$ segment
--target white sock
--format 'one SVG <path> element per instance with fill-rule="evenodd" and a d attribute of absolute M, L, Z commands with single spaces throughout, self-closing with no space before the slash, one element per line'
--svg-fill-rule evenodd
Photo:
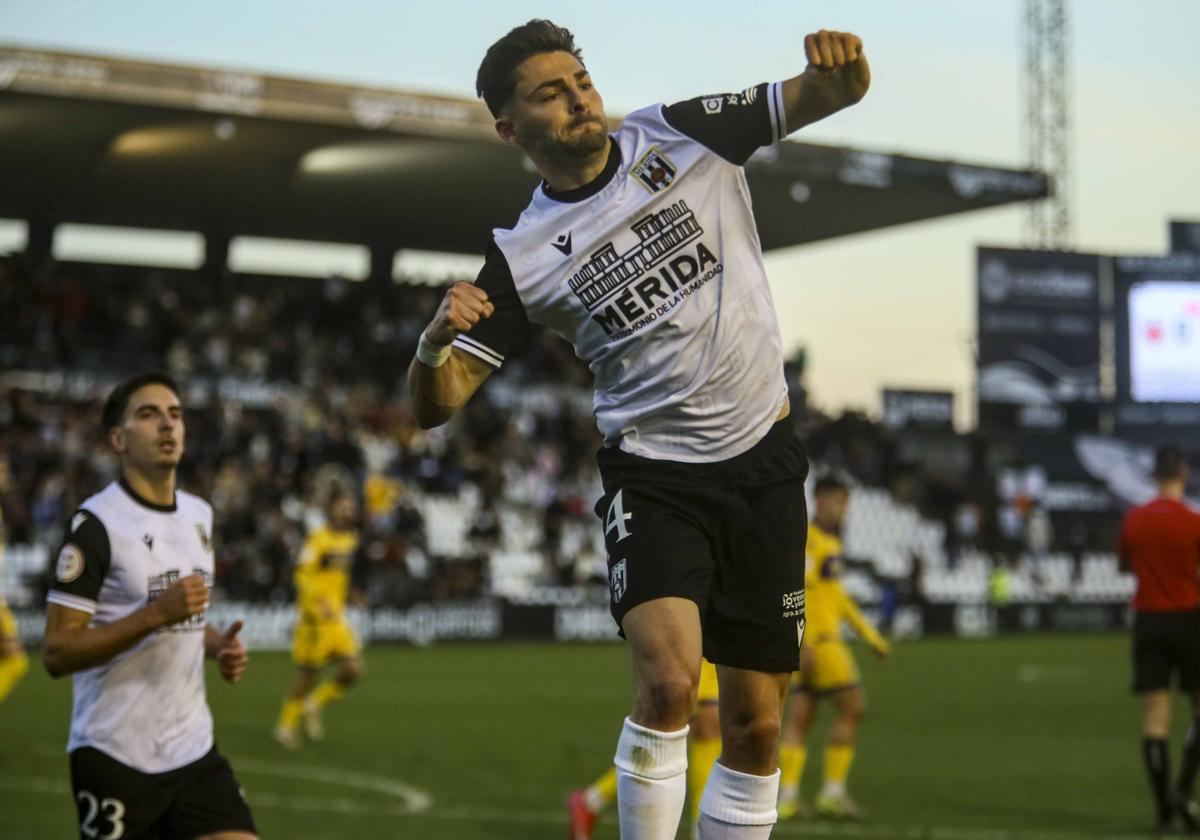
<path fill-rule="evenodd" d="M 780 776 L 779 770 L 767 777 L 742 773 L 725 767 L 718 761 L 714 765 L 701 799 L 700 840 L 767 840 L 777 819 L 776 806 Z"/>
<path fill-rule="evenodd" d="M 599 813 L 607 807 L 608 802 L 603 795 L 595 786 L 586 789 L 584 793 L 584 802 L 588 809 L 593 813 Z"/>
<path fill-rule="evenodd" d="M 845 795 L 846 789 L 844 782 L 834 781 L 825 781 L 821 791 L 821 796 L 838 797 Z"/>
<path fill-rule="evenodd" d="M 643 727 L 626 718 L 618 743 L 614 763 L 617 769 L 618 807 L 621 840 L 674 840 L 679 824 L 686 796 L 687 738 L 688 726 L 674 732 L 661 732 Z"/>

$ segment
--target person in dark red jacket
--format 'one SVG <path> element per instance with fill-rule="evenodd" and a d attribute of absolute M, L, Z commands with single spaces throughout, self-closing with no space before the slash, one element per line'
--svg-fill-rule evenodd
<path fill-rule="evenodd" d="M 1193 786 L 1200 764 L 1200 558 L 1200 515 L 1182 502 L 1189 472 L 1186 456 L 1179 448 L 1165 445 L 1156 452 L 1154 471 L 1159 493 L 1155 499 L 1126 513 L 1120 534 L 1119 551 L 1121 569 L 1136 575 L 1133 634 L 1134 692 L 1144 697 L 1143 754 L 1156 804 L 1159 831 L 1170 830 L 1177 816 L 1191 833 L 1200 831 L 1200 808 L 1193 798 Z M 1174 673 L 1178 673 L 1178 687 L 1192 699 L 1193 721 L 1185 742 L 1181 770 L 1174 790 L 1170 790 L 1167 739 L 1170 722 L 1170 687 Z"/>

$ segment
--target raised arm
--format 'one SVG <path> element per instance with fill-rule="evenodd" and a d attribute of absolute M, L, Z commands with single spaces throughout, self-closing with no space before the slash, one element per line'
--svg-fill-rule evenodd
<path fill-rule="evenodd" d="M 503 363 L 506 353 L 522 340 L 528 329 L 529 323 L 505 257 L 493 241 L 488 250 L 484 265 L 475 283 L 459 282 L 449 289 L 422 335 L 417 354 L 408 370 L 408 386 L 414 415 L 422 429 L 439 426 L 451 419 L 496 368 Z"/>
<path fill-rule="evenodd" d="M 489 376 L 494 368 L 475 356 L 450 346 L 454 339 L 484 316 L 485 307 L 490 307 L 485 295 L 482 299 L 475 296 L 483 292 L 469 283 L 458 283 L 448 292 L 433 321 L 422 336 L 422 344 L 408 371 L 408 387 L 413 411 L 419 425 L 426 429 L 442 425 L 452 418 Z M 472 316 L 474 320 L 466 327 L 454 325 L 467 322 Z"/>
<path fill-rule="evenodd" d="M 782 83 L 783 104 L 786 117 L 786 129 L 788 134 L 858 102 L 865 96 L 870 84 L 870 72 L 861 39 L 850 33 L 821 30 L 805 37 L 805 52 L 808 63 L 805 72 Z"/>

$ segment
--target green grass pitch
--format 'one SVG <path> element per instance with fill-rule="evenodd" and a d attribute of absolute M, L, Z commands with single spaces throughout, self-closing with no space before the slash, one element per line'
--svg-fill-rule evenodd
<path fill-rule="evenodd" d="M 285 654 L 257 653 L 242 685 L 227 687 L 210 670 L 209 683 L 220 748 L 233 761 L 265 838 L 415 838 L 435 840 L 523 840 L 567 837 L 564 795 L 599 774 L 610 759 L 628 697 L 627 665 L 622 645 L 491 644 L 371 648 L 365 682 L 326 713 L 327 739 L 290 754 L 271 741 L 270 732 L 292 668 Z M 777 827 L 775 837 L 922 838 L 929 840 L 1067 840 L 1136 836 L 1150 824 L 1149 797 L 1140 762 L 1138 705 L 1128 692 L 1128 641 L 1122 636 L 1013 637 L 988 641 L 929 640 L 899 645 L 891 661 L 879 664 L 859 650 L 869 704 L 850 787 L 869 814 L 864 824 L 790 823 Z M 69 680 L 53 682 L 36 666 L 0 710 L 0 838 L 26 839 L 78 837 L 63 748 L 69 717 Z M 1176 764 L 1188 715 L 1179 700 L 1171 749 Z M 809 797 L 818 783 L 821 753 L 813 749 L 803 786 Z M 616 839 L 615 815 L 609 813 L 596 831 L 598 840 Z"/>

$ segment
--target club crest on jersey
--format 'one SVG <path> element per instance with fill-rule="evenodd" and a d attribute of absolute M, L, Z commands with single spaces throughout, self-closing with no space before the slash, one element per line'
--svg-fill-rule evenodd
<path fill-rule="evenodd" d="M 656 193 L 667 189 L 675 179 L 677 168 L 656 146 L 652 146 L 632 169 L 631 173 L 650 193 Z"/>
<path fill-rule="evenodd" d="M 69 583 L 79 578 L 85 567 L 84 555 L 78 547 L 68 542 L 62 548 L 57 559 L 55 576 L 59 583 Z"/>
<path fill-rule="evenodd" d="M 611 568 L 609 576 L 613 602 L 618 604 L 623 597 L 627 589 L 627 564 L 625 559 L 621 559 Z"/>

